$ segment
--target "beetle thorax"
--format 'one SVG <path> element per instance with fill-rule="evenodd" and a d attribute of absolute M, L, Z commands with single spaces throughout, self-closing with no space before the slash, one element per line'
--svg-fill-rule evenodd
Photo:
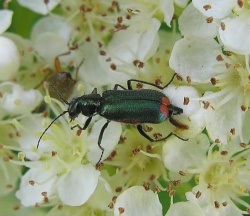
<path fill-rule="evenodd" d="M 72 100 L 69 105 L 68 109 L 69 115 L 72 120 L 76 118 L 79 114 L 81 114 L 88 117 L 92 116 L 96 113 L 101 102 L 101 96 L 98 94 L 92 94 L 88 95 L 84 95 L 80 97 L 72 99 Z"/>

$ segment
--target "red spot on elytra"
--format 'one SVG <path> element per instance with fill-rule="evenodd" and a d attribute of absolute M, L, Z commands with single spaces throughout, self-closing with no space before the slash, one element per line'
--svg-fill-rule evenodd
<path fill-rule="evenodd" d="M 161 114 L 162 113 L 165 115 L 166 119 L 169 115 L 168 105 L 170 105 L 170 102 L 168 98 L 167 97 L 163 97 L 162 99 L 162 103 L 160 107 Z"/>

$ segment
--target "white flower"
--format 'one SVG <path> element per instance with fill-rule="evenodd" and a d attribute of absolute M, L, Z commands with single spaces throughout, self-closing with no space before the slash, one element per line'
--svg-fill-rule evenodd
<path fill-rule="evenodd" d="M 218 216 L 220 211 L 227 212 L 227 215 L 234 215 L 234 211 L 230 213 L 228 210 L 234 208 L 238 212 L 243 212 L 235 205 L 237 203 L 249 209 L 250 205 L 244 201 L 241 197 L 248 196 L 250 185 L 248 180 L 249 176 L 249 148 L 243 144 L 240 144 L 238 139 L 236 139 L 226 145 L 216 145 L 215 143 L 210 146 L 208 138 L 204 135 L 200 135 L 195 138 L 193 138 L 186 142 L 181 141 L 177 142 L 170 142 L 164 146 L 163 153 L 164 151 L 164 164 L 171 171 L 176 173 L 181 171 L 187 175 L 196 175 L 195 179 L 197 184 L 192 190 L 192 194 L 188 192 L 187 196 L 188 200 L 196 203 L 203 209 L 206 215 L 211 215 L 211 212 L 217 212 Z M 179 175 L 179 179 L 181 179 L 181 175 Z"/>
<path fill-rule="evenodd" d="M 248 57 L 244 58 L 243 56 L 228 53 L 228 56 L 223 55 L 221 51 L 220 45 L 211 39 L 196 39 L 188 40 L 184 38 L 176 43 L 170 59 L 170 64 L 172 68 L 179 72 L 181 76 L 186 77 L 186 82 L 199 83 L 206 83 L 211 82 L 216 89 L 212 89 L 216 92 L 203 92 L 204 96 L 198 99 L 204 101 L 204 113 L 208 132 L 212 139 L 225 143 L 230 140 L 232 136 L 240 135 L 242 141 L 247 142 L 247 138 L 242 134 L 242 128 L 244 116 L 248 109 L 249 105 L 249 74 Z M 199 98 L 192 98 L 189 100 L 196 100 Z M 200 44 L 198 48 L 197 44 Z"/>
<path fill-rule="evenodd" d="M 105 120 L 95 122 L 89 135 L 86 131 L 82 131 L 81 136 L 77 136 L 75 131 L 70 130 L 70 125 L 63 117 L 59 118 L 60 124 L 53 124 L 44 135 L 37 151 L 36 147 L 40 133 L 38 135 L 37 130 L 42 130 L 37 121 L 41 121 L 39 116 L 33 116 L 26 119 L 21 120 L 21 136 L 18 140 L 26 156 L 32 161 L 28 162 L 24 161 L 19 163 L 30 168 L 22 178 L 20 188 L 17 192 L 17 196 L 25 206 L 37 205 L 49 202 L 52 204 L 58 203 L 58 199 L 62 201 L 65 205 L 76 206 L 84 204 L 94 192 L 97 186 L 99 180 L 100 172 L 93 166 L 99 161 L 102 152 L 97 145 L 97 141 Z M 111 123 L 104 133 L 101 145 L 104 149 L 104 154 L 101 161 L 105 159 L 113 149 L 117 143 L 119 139 L 121 131 L 121 127 L 119 123 Z M 58 110 L 52 102 L 51 105 L 52 110 L 58 115 Z M 51 99 L 61 107 L 64 106 L 56 100 Z M 77 119 L 71 124 L 81 124 Z M 28 131 L 29 125 L 33 125 L 33 129 Z M 31 200 L 31 194 L 34 195 Z"/>
<path fill-rule="evenodd" d="M 162 207 L 159 200 L 157 193 L 153 193 L 151 190 L 147 191 L 141 186 L 135 186 L 126 190 L 121 194 L 118 197 L 114 205 L 114 215 L 117 216 L 121 215 L 128 216 L 136 216 L 141 215 L 150 216 L 154 215 L 155 216 L 161 216 L 162 214 Z"/>
<path fill-rule="evenodd" d="M 43 201 L 45 197 L 50 197 L 55 194 L 56 189 L 54 186 L 55 182 L 56 184 L 57 177 L 49 170 L 44 169 L 41 165 L 36 168 L 34 168 L 29 170 L 22 176 L 21 181 L 20 188 L 16 193 L 16 197 L 21 200 L 22 205 L 27 206 L 25 207 L 30 206 L 38 204 Z M 45 195 L 43 195 L 43 192 L 45 192 Z"/>
<path fill-rule="evenodd" d="M 211 105 L 204 111 L 207 126 L 209 130 L 208 131 L 214 141 L 215 140 L 221 141 L 225 143 L 230 140 L 233 136 L 239 135 L 242 142 L 248 142 L 248 138 L 243 134 L 242 129 L 244 120 L 246 121 L 247 116 L 246 113 L 249 112 L 248 108 L 250 103 L 249 98 L 250 93 L 249 90 L 249 75 L 248 58 L 232 54 L 230 57 L 223 56 L 223 61 L 226 67 L 222 71 L 221 69 L 221 74 L 216 76 L 211 79 L 212 84 L 216 87 L 218 87 L 219 91 L 213 93 L 207 92 L 201 100 L 208 101 Z M 214 125 L 215 121 L 217 125 Z"/>
<path fill-rule="evenodd" d="M 20 64 L 19 54 L 16 46 L 11 40 L 5 37 L 0 36 L 0 80 L 3 81 L 9 80 L 14 78 L 19 68 Z"/>
<path fill-rule="evenodd" d="M 239 54 L 250 54 L 250 45 L 249 41 L 246 36 L 249 34 L 249 22 L 250 18 L 249 11 L 249 4 L 247 1 L 225 0 L 218 1 L 214 0 L 194 0 L 192 2 L 195 8 L 199 10 L 207 19 L 206 19 L 209 24 L 213 23 L 217 25 L 219 30 L 218 35 L 220 40 L 223 44 L 225 46 L 225 50 L 229 50 Z M 204 26 L 208 26 L 205 23 Z"/>
<path fill-rule="evenodd" d="M 48 139 L 51 138 L 47 142 L 57 138 L 57 144 L 61 146 L 58 148 L 55 143 L 47 149 L 43 149 L 44 153 L 40 154 L 40 160 L 31 162 L 23 163 L 26 166 L 30 168 L 22 178 L 20 188 L 17 192 L 17 196 L 21 201 L 24 206 L 36 205 L 45 202 L 56 203 L 58 198 L 66 205 L 75 206 L 81 205 L 87 201 L 96 188 L 100 172 L 96 170 L 92 164 L 86 162 L 82 163 L 83 157 L 86 153 L 87 149 L 82 144 L 85 142 L 75 142 L 80 139 L 84 141 L 83 137 L 72 136 L 74 133 L 69 137 L 69 133 L 65 134 L 64 138 L 59 128 L 54 128 L 53 132 L 57 135 L 61 133 L 61 138 L 64 140 L 60 142 L 60 137 L 53 137 L 53 134 L 48 135 Z M 24 142 L 24 138 L 22 137 L 20 141 Z M 37 141 L 33 144 L 37 145 Z M 75 197 L 70 197 L 70 194 Z M 35 151 L 34 147 L 32 151 Z M 45 191 L 47 195 L 44 195 Z"/>
<path fill-rule="evenodd" d="M 42 101 L 42 97 L 39 91 L 33 89 L 29 90 L 23 90 L 22 87 L 17 84 L 9 83 L 2 83 L 0 86 L 1 91 L 3 95 L 0 101 L 1 105 L 5 112 L 11 114 L 11 115 L 20 114 L 25 114 L 29 113 L 35 109 L 41 102 Z"/>

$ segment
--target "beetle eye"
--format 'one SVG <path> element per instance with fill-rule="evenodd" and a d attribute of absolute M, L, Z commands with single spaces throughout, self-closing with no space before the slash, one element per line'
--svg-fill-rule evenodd
<path fill-rule="evenodd" d="M 78 101 L 73 102 L 75 103 L 72 102 L 68 109 L 70 117 L 73 119 L 77 117 L 81 112 L 82 107 L 81 103 L 78 103 Z"/>

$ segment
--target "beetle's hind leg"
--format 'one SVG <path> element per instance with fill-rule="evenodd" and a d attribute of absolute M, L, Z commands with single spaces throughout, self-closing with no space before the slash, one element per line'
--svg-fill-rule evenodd
<path fill-rule="evenodd" d="M 154 139 L 149 136 L 143 129 L 142 125 L 137 125 L 137 129 L 140 134 L 151 142 L 157 142 L 165 140 L 172 136 L 175 136 L 180 139 L 184 141 L 186 141 L 189 139 L 185 139 L 172 132 L 170 133 L 166 136 L 162 138 L 158 139 Z"/>

